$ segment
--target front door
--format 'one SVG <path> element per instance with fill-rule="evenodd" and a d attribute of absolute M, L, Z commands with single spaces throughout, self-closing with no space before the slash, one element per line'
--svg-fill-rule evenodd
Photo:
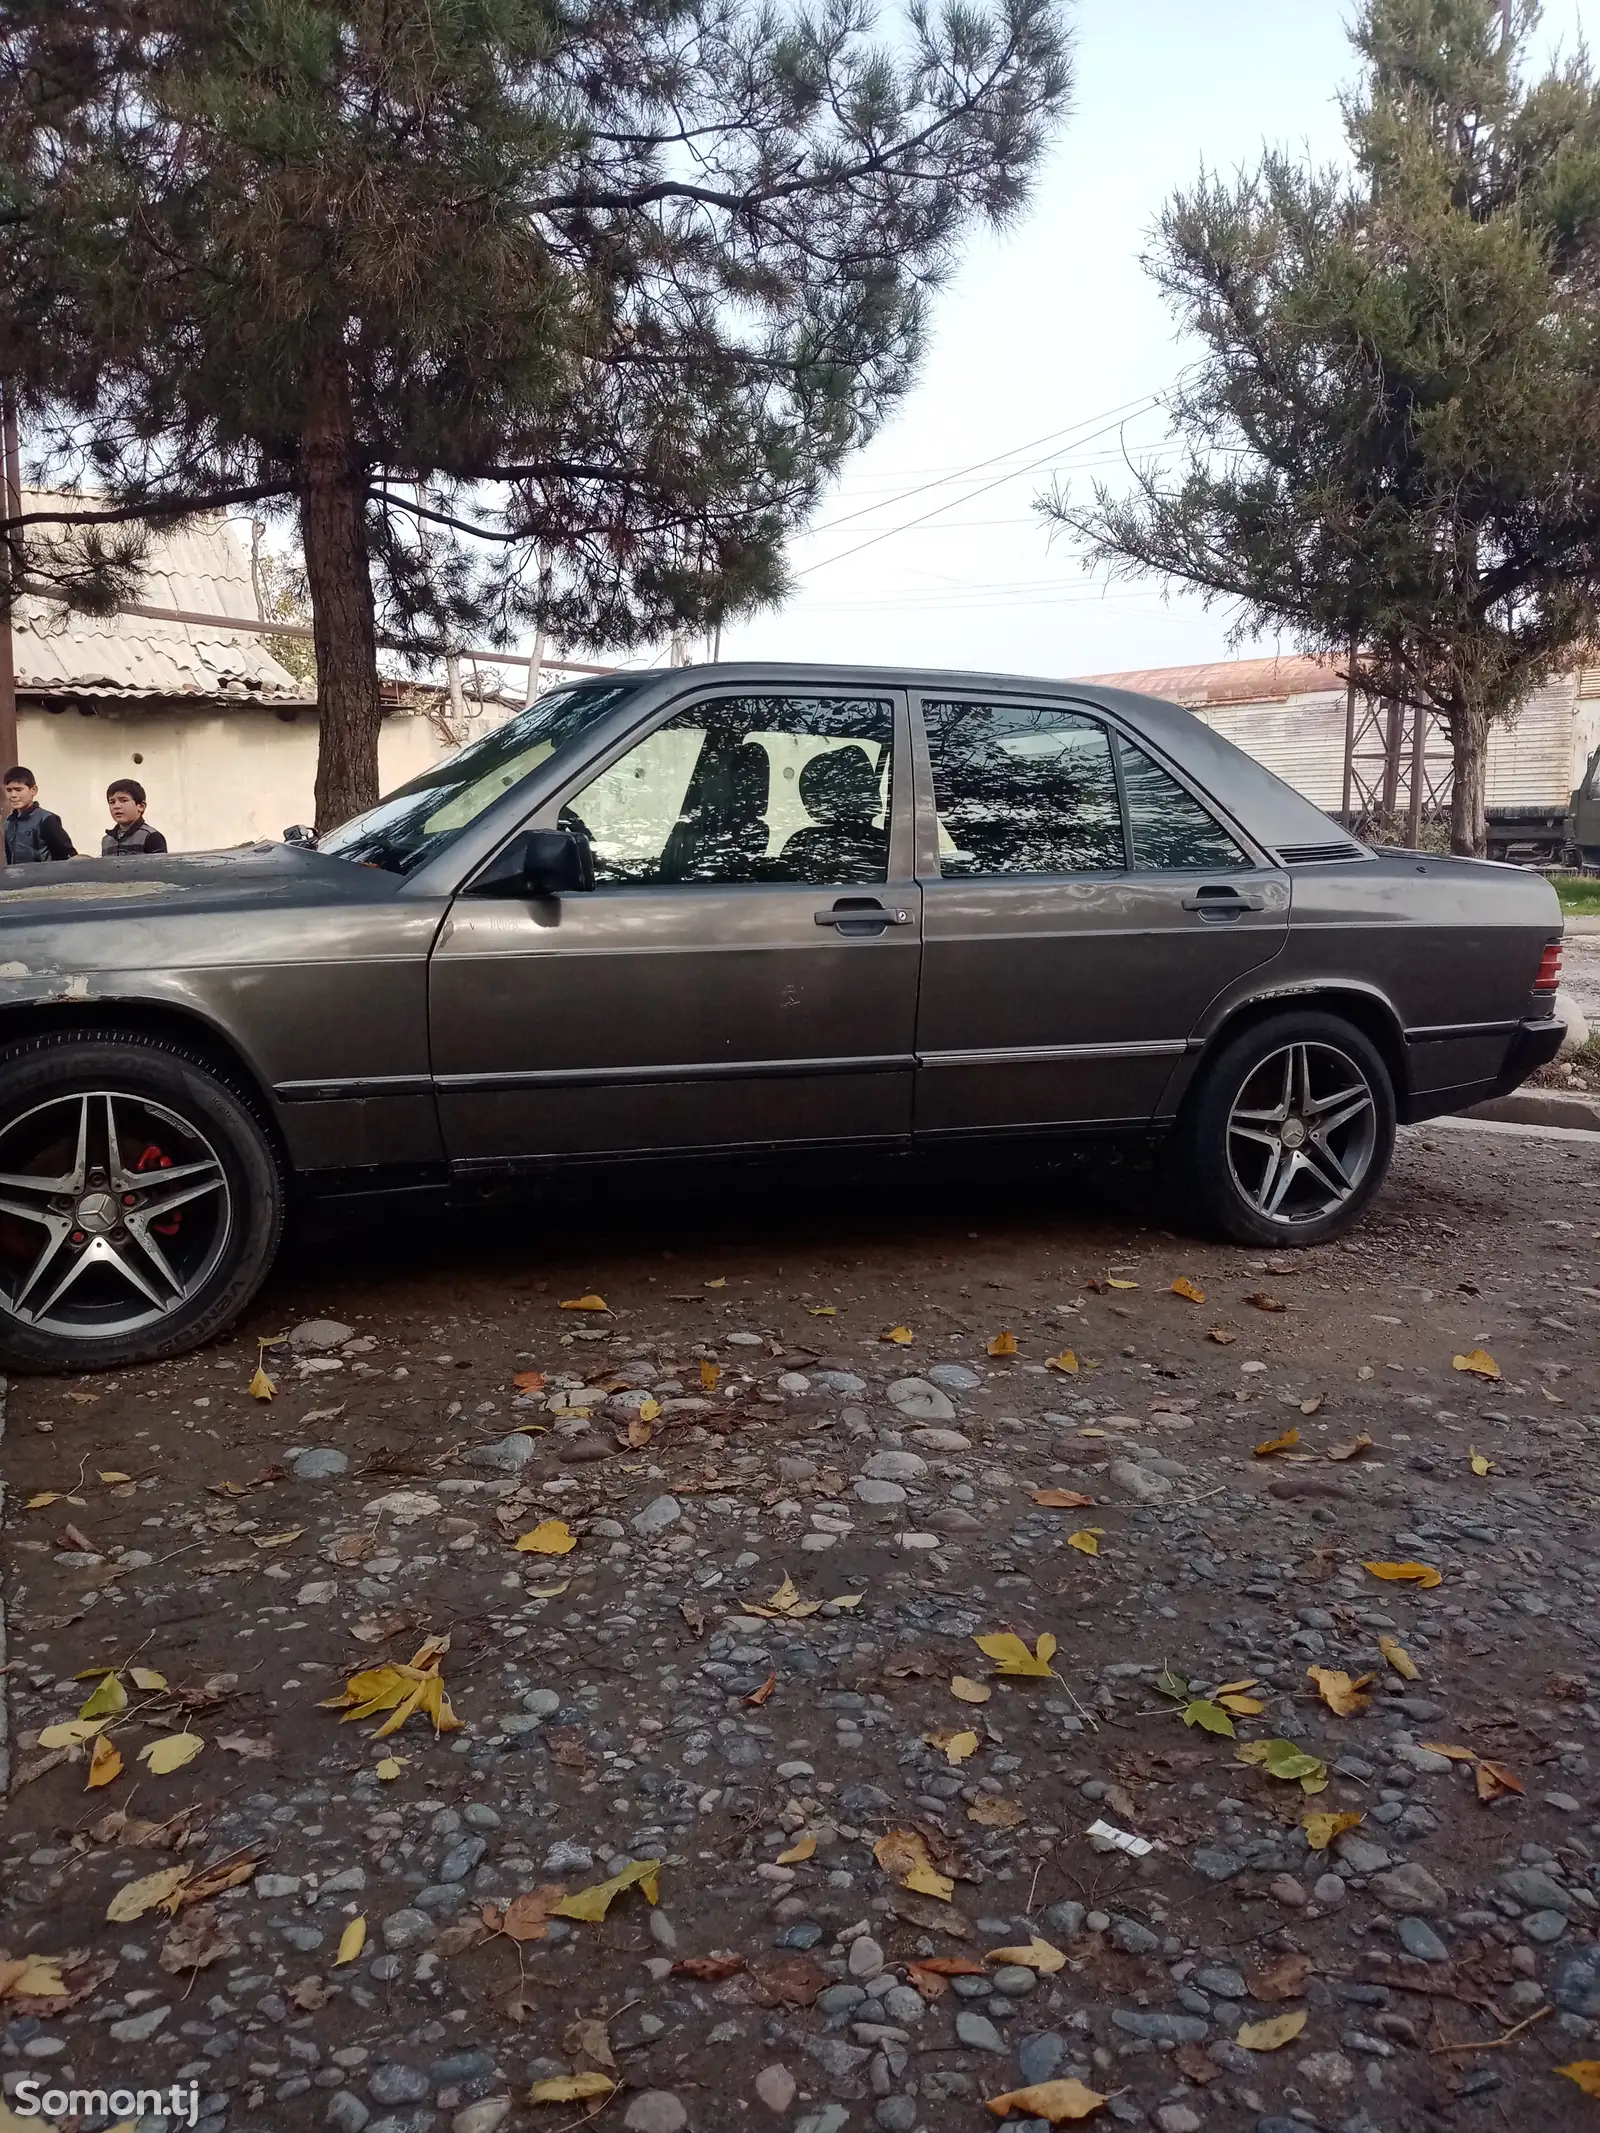
<path fill-rule="evenodd" d="M 923 912 L 925 959 L 918 1027 L 918 1134 L 1149 1120 L 1207 1004 L 1243 973 L 1275 956 L 1286 943 L 1289 890 L 1281 870 L 1253 862 L 1241 842 L 1179 778 L 1088 708 L 952 696 L 924 699 Z"/>
<path fill-rule="evenodd" d="M 913 873 L 905 700 L 895 691 L 761 694 L 733 689 L 700 694 L 540 812 L 531 827 L 567 826 L 589 838 L 597 887 L 553 900 L 457 899 L 430 965 L 433 1064 L 448 1152 L 458 1164 L 485 1165 L 605 1153 L 904 1138 L 910 1130 L 921 901 Z"/>

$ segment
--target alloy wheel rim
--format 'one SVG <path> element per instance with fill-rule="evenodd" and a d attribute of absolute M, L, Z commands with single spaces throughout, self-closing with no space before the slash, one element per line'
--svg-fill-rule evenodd
<path fill-rule="evenodd" d="M 96 1090 L 47 1099 L 0 1128 L 0 1314 L 32 1330 L 86 1342 L 123 1336 L 167 1320 L 189 1303 L 213 1273 L 234 1231 L 234 1194 L 216 1147 L 194 1121 L 150 1099 L 123 1091 Z"/>
<path fill-rule="evenodd" d="M 1320 1221 L 1350 1202 L 1370 1172 L 1378 1147 L 1378 1104 L 1367 1074 L 1350 1055 L 1333 1044 L 1309 1042 L 1279 1047 L 1252 1068 L 1237 1093 L 1227 1123 L 1227 1154 L 1234 1185 L 1254 1213 L 1290 1229 Z"/>

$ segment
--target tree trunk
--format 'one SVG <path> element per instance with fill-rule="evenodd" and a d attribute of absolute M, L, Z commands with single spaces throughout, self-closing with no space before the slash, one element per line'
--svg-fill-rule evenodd
<path fill-rule="evenodd" d="M 1451 804 L 1451 849 L 1455 855 L 1483 857 L 1487 851 L 1486 787 L 1488 720 L 1483 711 L 1459 702 L 1452 709 L 1449 721 L 1453 758 L 1453 780 Z"/>
<path fill-rule="evenodd" d="M 313 623 L 319 707 L 319 747 L 315 791 L 315 828 L 320 834 L 375 803 L 379 797 L 378 743 L 381 713 L 377 672 L 375 609 L 364 514 L 363 473 L 357 454 L 348 378 L 340 351 L 335 347 L 312 357 L 302 449 L 300 520 Z"/>

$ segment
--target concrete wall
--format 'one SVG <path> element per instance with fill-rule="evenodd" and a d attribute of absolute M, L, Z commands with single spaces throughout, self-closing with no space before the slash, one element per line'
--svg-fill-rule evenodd
<path fill-rule="evenodd" d="M 60 815 L 80 853 L 97 856 L 101 836 L 109 824 L 104 789 L 113 776 L 132 775 L 149 795 L 148 817 L 175 850 L 203 850 L 280 837 L 286 826 L 312 822 L 317 722 L 307 711 L 288 721 L 269 711 L 243 708 L 218 714 L 180 710 L 44 711 L 23 705 L 19 718 L 19 759 L 39 777 L 42 804 Z M 450 752 L 427 716 L 403 711 L 384 720 L 380 741 L 381 788 L 388 792 Z"/>

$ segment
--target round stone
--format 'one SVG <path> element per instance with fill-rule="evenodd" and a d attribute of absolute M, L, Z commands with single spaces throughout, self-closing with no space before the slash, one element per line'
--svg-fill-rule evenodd
<path fill-rule="evenodd" d="M 1037 1973 L 1024 1965 L 1009 1964 L 1000 1966 L 993 1974 L 992 1983 L 995 1991 L 1009 1998 L 1022 1998 L 1033 1992 L 1037 1984 Z"/>

